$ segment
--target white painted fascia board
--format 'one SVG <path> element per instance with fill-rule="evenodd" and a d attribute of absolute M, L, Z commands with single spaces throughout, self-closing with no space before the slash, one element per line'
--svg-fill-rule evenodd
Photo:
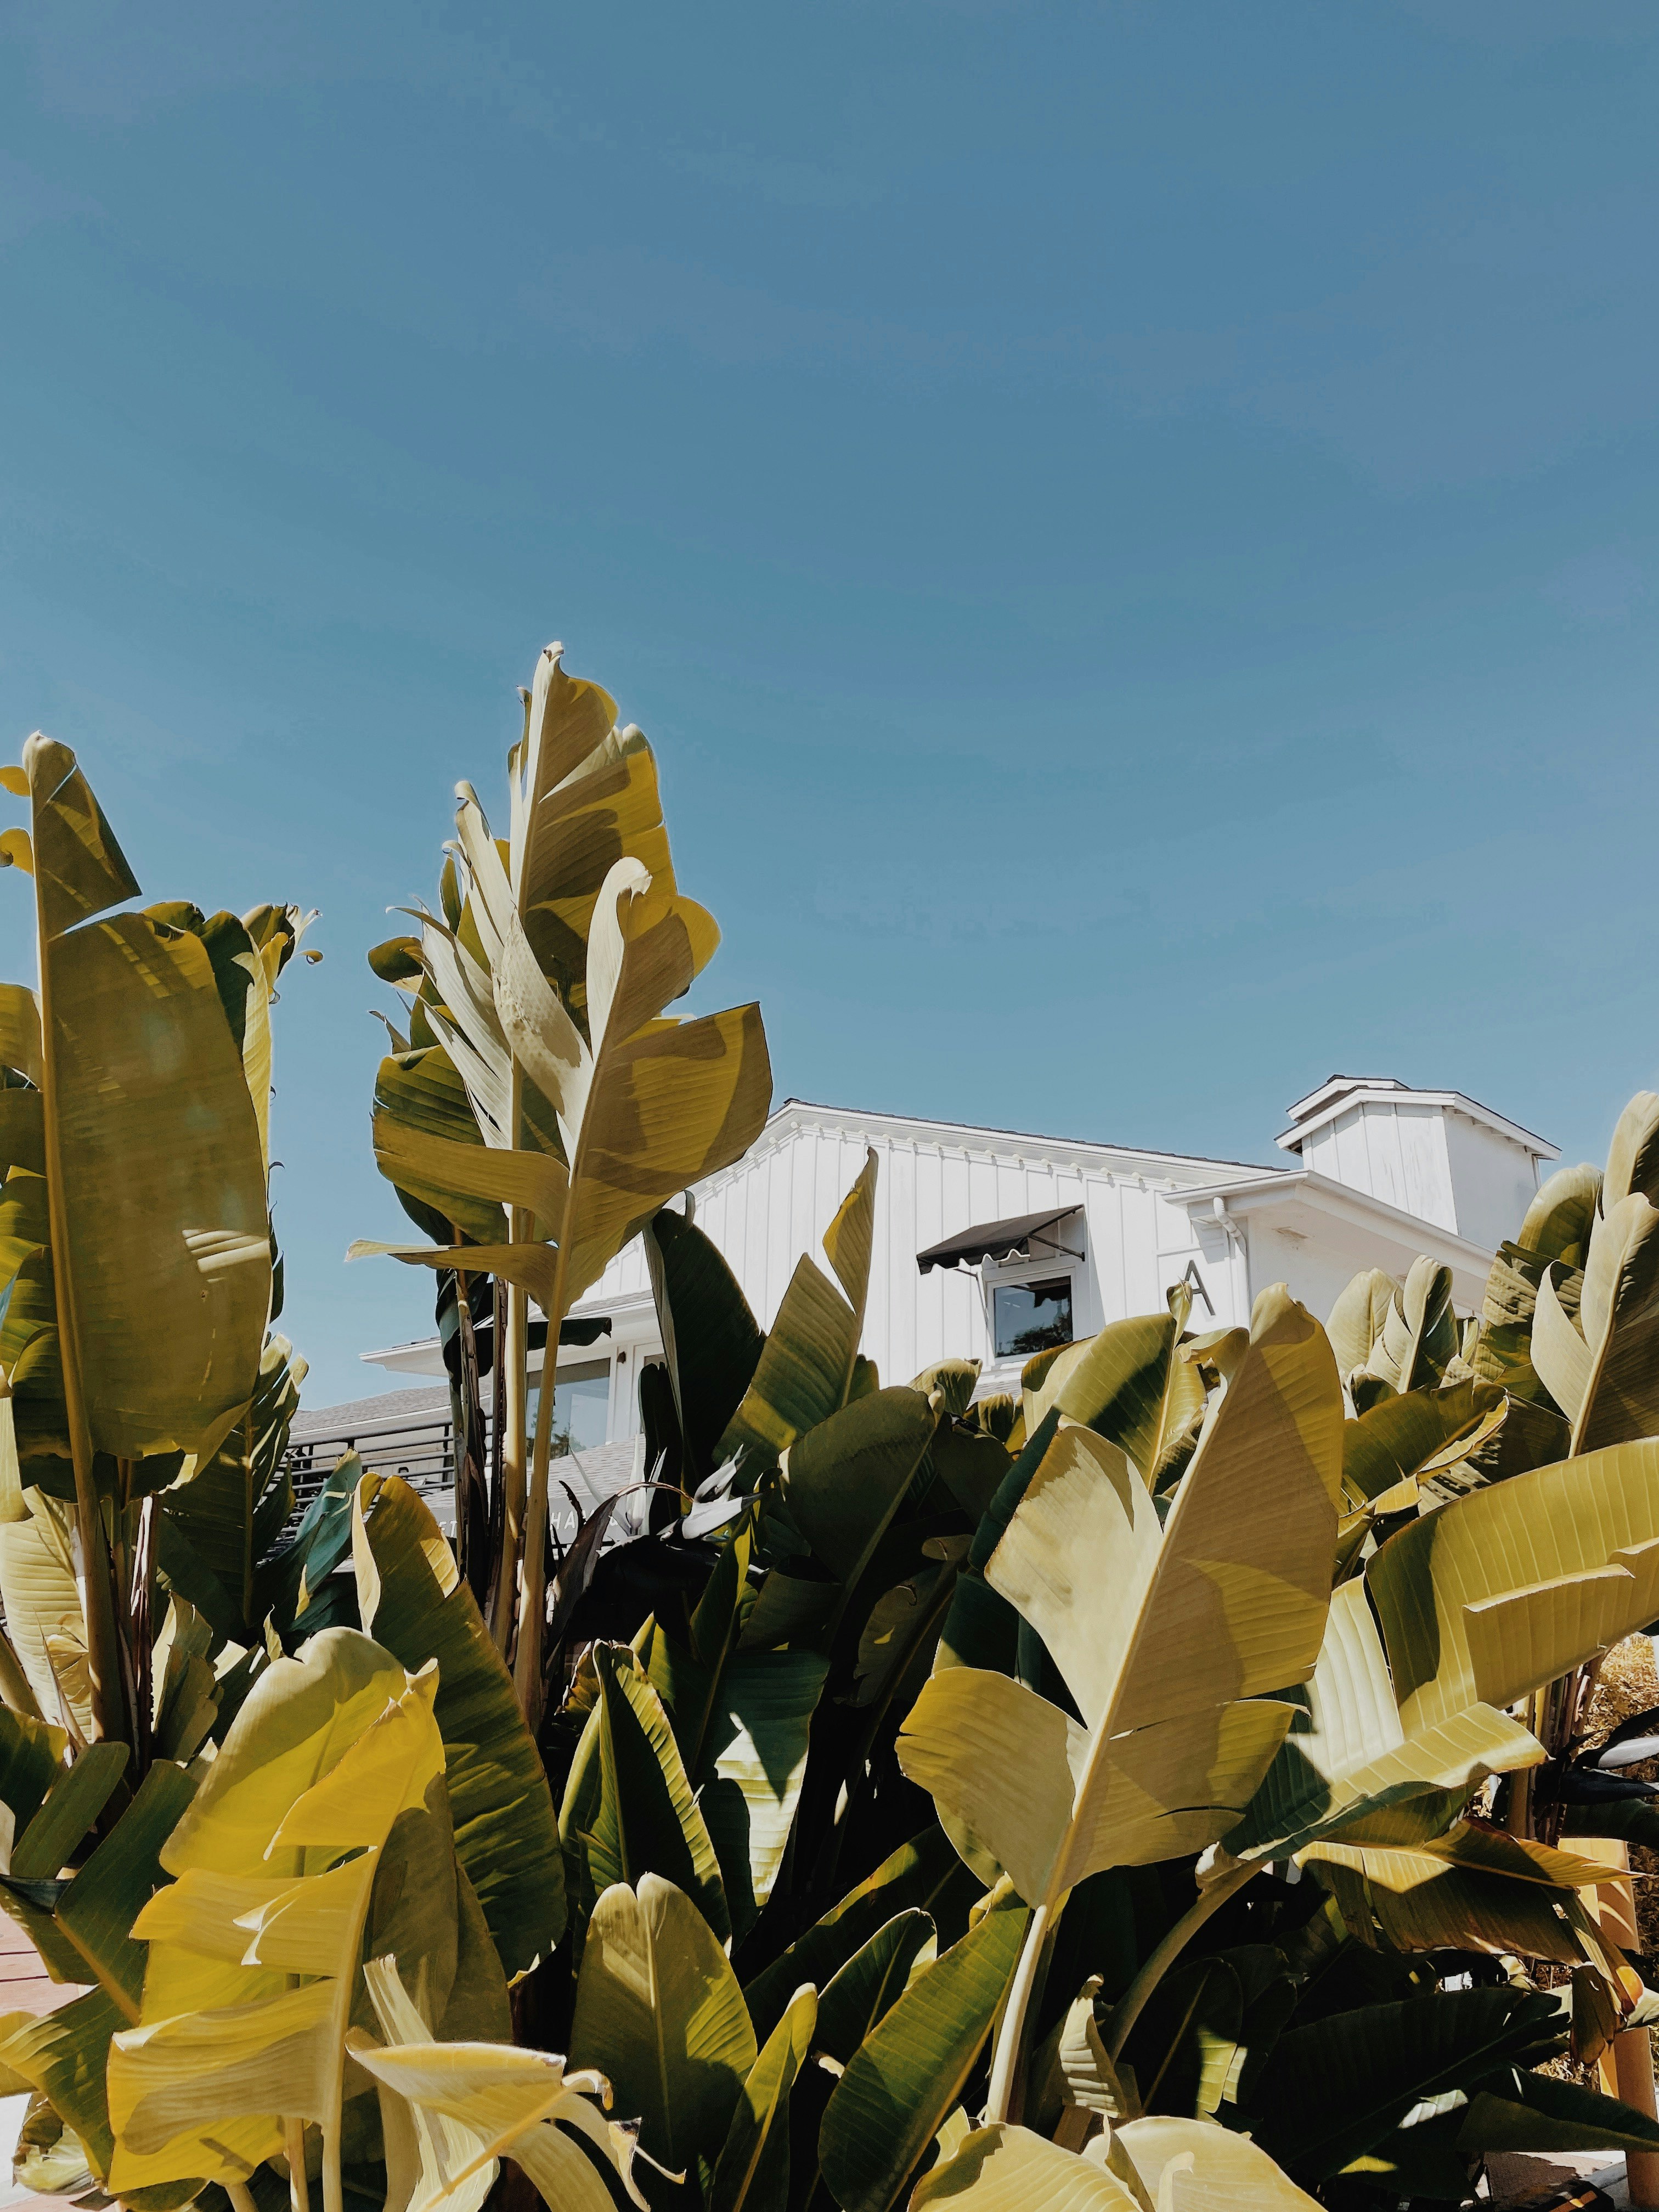
<path fill-rule="evenodd" d="M 1541 1159 L 1559 1158 L 1559 1147 L 1456 1091 L 1413 1091 L 1393 1087 L 1347 1088 L 1321 1109 L 1274 1139 L 1278 1147 L 1288 1152 L 1297 1151 L 1312 1133 L 1349 1110 L 1365 1105 L 1422 1104 L 1458 1113 L 1513 1141 Z"/>
<path fill-rule="evenodd" d="M 1360 1090 L 1405 1092 L 1410 1087 L 1393 1078 L 1376 1076 L 1334 1075 L 1314 1091 L 1290 1105 L 1285 1110 L 1291 1121 L 1298 1124 L 1322 1109 L 1330 1101 L 1349 1096 Z"/>
<path fill-rule="evenodd" d="M 1493 1258 L 1492 1252 L 1422 1218 L 1310 1170 L 1303 1170 L 1271 1182 L 1261 1177 L 1209 1188 L 1183 1201 L 1196 1221 L 1215 1218 L 1206 1200 L 1222 1200 L 1227 1214 L 1237 1220 L 1293 1199 L 1362 1228 L 1383 1231 L 1397 1242 L 1411 1243 L 1455 1267 L 1486 1276 Z"/>
<path fill-rule="evenodd" d="M 696 1188 L 699 1200 L 754 1166 L 806 1127 L 845 1134 L 855 1139 L 932 1144 L 945 1151 L 1006 1163 L 1030 1160 L 1061 1171 L 1142 1176 L 1192 1185 L 1231 1176 L 1242 1169 L 1255 1174 L 1279 1175 L 1287 1170 L 1243 1162 L 1219 1160 L 896 1115 L 871 1113 L 791 1099 L 774 1113 L 744 1158 Z"/>
<path fill-rule="evenodd" d="M 390 1373 L 429 1375 L 441 1378 L 445 1373 L 439 1338 L 435 1335 L 358 1354 L 360 1360 Z"/>
<path fill-rule="evenodd" d="M 603 1357 L 620 1346 L 631 1350 L 637 1343 L 656 1343 L 659 1333 L 654 1302 L 649 1291 L 605 1300 L 590 1293 L 571 1308 L 570 1317 L 579 1319 L 602 1311 L 612 1320 L 612 1330 L 590 1346 L 562 1346 L 560 1355 L 568 1362 Z M 360 1360 L 388 1371 L 443 1375 L 441 1340 L 435 1335 L 360 1354 Z M 539 1365 L 541 1355 L 535 1352 L 531 1358 Z"/>

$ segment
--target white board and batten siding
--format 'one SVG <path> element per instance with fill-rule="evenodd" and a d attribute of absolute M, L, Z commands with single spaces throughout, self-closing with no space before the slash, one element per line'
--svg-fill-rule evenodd
<path fill-rule="evenodd" d="M 1302 1166 L 1490 1251 L 1515 1234 L 1556 1147 L 1504 1117 L 1455 1091 L 1413 1091 L 1393 1079 L 1335 1077 L 1290 1109 L 1293 1125 L 1276 1142 L 1299 1157 Z"/>
<path fill-rule="evenodd" d="M 696 1190 L 696 1221 L 725 1255 L 762 1328 L 769 1328 L 802 1254 L 824 1267 L 821 1237 L 872 1150 L 878 1163 L 872 1258 L 861 1350 L 878 1365 L 883 1382 L 902 1382 L 945 1357 L 977 1357 L 993 1367 L 980 1276 L 957 1267 L 919 1273 L 916 1254 L 969 1227 L 1054 1208 L 1079 1208 L 1053 1231 L 1062 1254 L 1033 1245 L 1029 1262 L 986 1266 L 987 1283 L 1070 1274 L 1076 1332 L 1091 1334 L 1113 1319 L 1158 1308 L 1169 1287 L 1195 1268 L 1222 1322 L 1242 1320 L 1243 1272 L 1226 1254 L 1206 1254 L 1182 1198 L 1237 1178 L 1240 1165 L 827 1108 L 790 1099 L 778 1110 L 745 1159 Z M 611 1313 L 647 1357 L 656 1340 L 644 1252 L 637 1243 L 617 1259 L 576 1310 Z"/>

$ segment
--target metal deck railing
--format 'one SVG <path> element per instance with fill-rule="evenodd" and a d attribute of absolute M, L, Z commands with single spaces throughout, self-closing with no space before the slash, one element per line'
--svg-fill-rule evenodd
<path fill-rule="evenodd" d="M 427 1415 L 398 1421 L 362 1422 L 336 1433 L 307 1436 L 291 1442 L 285 1462 L 295 1492 L 296 1510 L 302 1510 L 313 1498 L 343 1453 L 356 1449 L 366 1471 L 401 1476 L 418 1492 L 427 1495 L 453 1492 L 455 1477 L 454 1425 L 448 1418 Z"/>

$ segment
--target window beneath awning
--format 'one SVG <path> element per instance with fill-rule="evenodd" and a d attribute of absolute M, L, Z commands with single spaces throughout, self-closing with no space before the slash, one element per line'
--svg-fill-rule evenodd
<path fill-rule="evenodd" d="M 992 1295 L 994 1358 L 1027 1359 L 1040 1352 L 1071 1343 L 1074 1337 L 1072 1276 L 1068 1274 L 1023 1283 L 997 1285 Z"/>
<path fill-rule="evenodd" d="M 918 1270 L 924 1276 L 936 1267 L 975 1267 L 986 1260 L 996 1262 L 1036 1261 L 1061 1257 L 1081 1259 L 1080 1237 L 1070 1242 L 1059 1232 L 1059 1225 L 1081 1212 L 1080 1206 L 1072 1205 L 970 1227 L 917 1254 Z"/>

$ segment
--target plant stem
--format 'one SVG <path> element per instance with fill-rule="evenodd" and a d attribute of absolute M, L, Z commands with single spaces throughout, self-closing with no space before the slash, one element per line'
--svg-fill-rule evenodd
<path fill-rule="evenodd" d="M 228 2180 L 223 2185 L 226 2193 L 236 2212 L 257 2212 L 257 2205 L 246 2184 Z"/>
<path fill-rule="evenodd" d="M 304 2122 L 301 2119 L 288 2119 L 285 2124 L 285 2147 L 289 2170 L 291 2212 L 310 2212 L 308 2185 L 305 2164 Z"/>
<path fill-rule="evenodd" d="M 94 1472 L 94 1448 L 85 1403 L 58 1114 L 56 1044 L 43 894 L 37 881 L 37 945 L 44 1101 L 45 1162 L 58 1348 L 75 1482 L 77 1565 L 86 1632 L 94 1738 L 130 1741 L 131 1734 L 125 1706 L 107 1546 Z"/>
<path fill-rule="evenodd" d="M 522 1589 L 515 1668 L 515 1686 L 520 1709 L 532 1734 L 538 1729 L 544 1693 L 542 1662 L 546 1609 L 546 1557 L 549 1515 L 549 1470 L 556 1407 L 557 1347 L 564 1316 L 568 1241 L 562 1236 L 557 1253 L 552 1302 L 547 1314 L 547 1340 L 544 1355 L 525 1540 Z"/>
<path fill-rule="evenodd" d="M 505 1392 L 505 1417 L 501 1456 L 502 1529 L 500 1557 L 497 1564 L 492 1635 L 503 1656 L 508 1650 L 516 1610 L 518 1571 L 523 1527 L 527 1408 L 528 1318 L 527 1295 L 520 1287 L 508 1284 L 507 1294 L 507 1345 L 497 1346 L 496 1393 Z M 522 1234 L 523 1215 L 515 1208 L 511 1218 L 511 1237 L 516 1243 Z"/>
<path fill-rule="evenodd" d="M 1012 2106 L 1018 2065 L 1024 2038 L 1024 2029 L 1034 1988 L 1040 1959 L 1043 1952 L 1050 1906 L 1046 1903 L 1037 1906 L 1027 1933 L 999 2029 L 994 2054 L 985 2117 L 986 2124 L 1007 2122 Z"/>
<path fill-rule="evenodd" d="M 1161 1978 L 1193 1936 L 1220 1906 L 1262 1870 L 1260 1862 L 1238 1865 L 1203 1889 L 1194 1905 L 1170 1929 L 1134 1976 L 1122 1998 L 1113 2009 L 1106 2045 L 1109 2056 L 1116 2060 L 1137 2018 Z"/>

